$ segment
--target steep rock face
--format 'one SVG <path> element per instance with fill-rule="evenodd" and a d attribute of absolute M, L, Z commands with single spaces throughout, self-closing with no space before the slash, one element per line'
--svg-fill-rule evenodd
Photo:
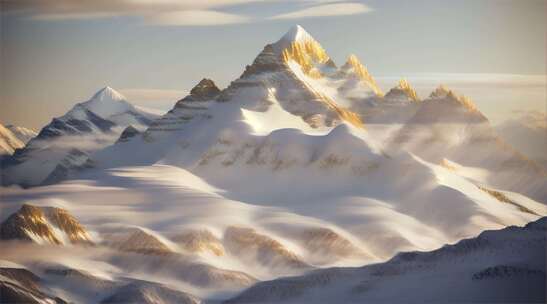
<path fill-rule="evenodd" d="M 517 302 L 544 302 L 546 298 L 545 289 L 545 249 L 546 218 L 542 218 L 523 227 L 510 227 L 500 230 L 483 232 L 478 237 L 461 241 L 430 252 L 410 252 L 400 253 L 388 262 L 370 265 L 359 268 L 335 268 L 318 270 L 299 277 L 284 278 L 259 283 L 224 303 L 311 303 L 341 301 L 355 303 L 375 302 L 382 303 L 406 302 L 410 303 L 437 302 L 498 302 L 502 301 Z M 398 286 L 397 292 L 393 293 L 393 286 Z M 430 288 L 421 288 L 425 284 Z M 418 287 L 420 292 L 415 292 Z"/>
<path fill-rule="evenodd" d="M 59 245 L 70 243 L 75 244 L 92 244 L 91 238 L 84 227 L 71 215 L 67 211 L 63 209 L 52 207 L 40 207 L 24 204 L 20 209 L 5 220 L 0 227 L 0 236 L 2 240 L 22 240 Z"/>

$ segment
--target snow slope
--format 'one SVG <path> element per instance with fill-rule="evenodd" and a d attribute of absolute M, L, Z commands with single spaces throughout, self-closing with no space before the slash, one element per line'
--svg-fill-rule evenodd
<path fill-rule="evenodd" d="M 422 303 L 426 302 L 439 303 L 461 303 L 482 302 L 499 303 L 503 302 L 520 303 L 543 303 L 546 299 L 545 285 L 546 281 L 545 252 L 546 217 L 522 227 L 510 227 L 500 230 L 482 232 L 478 237 L 464 240 L 452 245 L 448 245 L 431 252 L 407 252 L 399 254 L 388 262 L 357 268 L 335 268 L 320 270 L 298 277 L 290 277 L 259 283 L 226 303 L 371 303 Z"/>
<path fill-rule="evenodd" d="M 28 189 L 4 189 L 0 214 L 6 217 L 18 209 L 22 200 L 31 200 L 35 206 L 55 206 L 64 208 L 83 225 L 99 246 L 94 249 L 70 248 L 55 250 L 50 247 L 12 243 L 0 254 L 0 258 L 23 265 L 33 265 L 40 261 L 53 261 L 72 267 L 101 270 L 104 276 L 115 278 L 128 277 L 166 283 L 202 298 L 224 299 L 260 280 L 273 279 L 280 276 L 301 274 L 313 268 L 335 266 L 355 266 L 387 260 L 398 252 L 409 250 L 432 250 L 463 238 L 477 235 L 485 229 L 501 228 L 511 223 L 522 225 L 547 213 L 545 206 L 512 193 L 502 192 L 509 201 L 503 201 L 443 167 L 423 162 L 428 173 L 409 185 L 388 175 L 391 183 L 397 187 L 387 186 L 394 194 L 371 191 L 386 183 L 385 173 L 350 178 L 340 172 L 318 171 L 324 177 L 306 180 L 301 172 L 289 169 L 278 179 L 269 174 L 270 182 L 241 180 L 241 194 L 214 187 L 184 169 L 162 165 L 122 168 L 92 173 L 84 179 L 65 182 L 58 185 Z M 241 196 L 241 201 L 226 197 Z M 258 196 L 259 190 L 265 191 L 265 196 Z M 31 249 L 33 254 L 20 254 Z M 312 193 L 311 188 L 322 189 Z M 267 184 L 269 189 L 258 186 Z"/>

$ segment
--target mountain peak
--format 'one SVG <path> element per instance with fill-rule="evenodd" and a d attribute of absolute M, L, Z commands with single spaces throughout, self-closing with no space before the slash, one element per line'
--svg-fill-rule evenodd
<path fill-rule="evenodd" d="M 350 54 L 347 59 L 345 64 L 342 66 L 342 70 L 347 72 L 351 71 L 357 75 L 361 80 L 368 84 L 371 89 L 373 90 L 376 95 L 380 96 L 384 95 L 378 86 L 376 82 L 368 70 L 360 61 L 356 55 Z"/>
<path fill-rule="evenodd" d="M 443 98 L 449 95 L 451 91 L 451 90 L 446 87 L 445 85 L 441 84 L 430 94 L 430 98 Z"/>
<path fill-rule="evenodd" d="M 434 90 L 430 95 L 430 99 L 443 99 L 448 100 L 461 105 L 470 111 L 475 112 L 479 112 L 477 107 L 470 98 L 464 95 L 458 95 L 453 91 L 449 89 L 445 86 L 441 84 L 441 85 Z"/>
<path fill-rule="evenodd" d="M 120 93 L 115 90 L 109 86 L 107 86 L 101 89 L 92 96 L 91 100 L 106 101 L 110 101 L 114 100 L 117 101 L 126 100 L 126 98 Z"/>
<path fill-rule="evenodd" d="M 319 43 L 302 27 L 299 25 L 295 25 L 290 28 L 288 32 L 287 32 L 276 42 L 272 45 L 274 52 L 281 55 L 283 51 L 295 45 L 302 44 L 308 44 L 320 47 Z"/>
<path fill-rule="evenodd" d="M 183 102 L 200 101 L 206 101 L 211 100 L 215 98 L 219 95 L 221 91 L 216 85 L 213 80 L 207 78 L 203 78 L 197 85 L 192 88 L 189 95 L 180 100 L 176 103 L 175 107 L 181 107 Z"/>
<path fill-rule="evenodd" d="M 415 102 L 419 102 L 420 100 L 415 90 L 414 89 L 406 79 L 401 79 L 398 83 L 398 85 L 390 90 L 385 96 L 386 98 L 390 99 L 399 99 L 403 98 L 403 99 Z"/>
<path fill-rule="evenodd" d="M 293 26 L 292 26 L 289 30 L 281 39 L 281 40 L 289 42 L 301 41 L 306 40 L 313 39 L 313 37 L 301 26 L 297 24 Z"/>

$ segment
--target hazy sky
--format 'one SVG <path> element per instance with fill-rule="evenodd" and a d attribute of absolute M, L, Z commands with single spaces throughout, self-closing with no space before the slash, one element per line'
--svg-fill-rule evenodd
<path fill-rule="evenodd" d="M 320 42 L 336 63 L 342 64 L 349 53 L 356 54 L 386 90 L 393 86 L 398 78 L 406 77 L 417 86 L 420 94 L 424 96 L 439 83 L 445 83 L 464 94 L 471 96 L 483 112 L 495 122 L 508 117 L 516 109 L 546 110 L 546 0 L 401 0 L 339 1 L 317 0 L 293 1 L 214 0 L 141 0 L 49 1 L 29 0 L 1 1 L 2 7 L 1 21 L 0 94 L 1 101 L 0 122 L 17 124 L 39 129 L 53 117 L 61 115 L 77 102 L 87 100 L 96 90 L 108 85 L 125 94 L 134 103 L 167 110 L 172 104 L 203 77 L 213 78 L 221 88 L 236 79 L 267 43 L 276 41 L 294 24 L 299 23 Z"/>

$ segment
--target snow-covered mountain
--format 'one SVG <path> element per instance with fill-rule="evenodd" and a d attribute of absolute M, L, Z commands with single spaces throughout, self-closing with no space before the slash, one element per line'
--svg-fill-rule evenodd
<path fill-rule="evenodd" d="M 88 154 L 115 142 L 125 127 L 132 126 L 141 130 L 147 127 L 157 116 L 134 106 L 125 100 L 121 94 L 109 87 L 105 87 L 92 96 L 90 100 L 77 104 L 63 116 L 55 118 L 21 149 L 2 162 L 2 181 L 3 185 L 17 184 L 23 186 L 34 186 L 44 183 L 54 183 L 66 178 L 71 170 L 92 166 L 88 159 Z"/>
<path fill-rule="evenodd" d="M 365 66 L 353 55 L 339 68 L 319 43 L 299 25 L 294 27 L 277 41 L 266 46 L 236 80 L 221 91 L 211 79 L 203 79 L 167 113 L 141 128 L 139 118 L 119 96 L 107 89 L 71 110 L 43 132 L 48 140 L 76 138 L 74 142 L 39 181 L 45 185 L 29 189 L 3 188 L 1 215 L 15 213 L 28 200 L 37 206 L 59 206 L 76 217 L 94 238 L 96 246 L 83 249 L 79 245 L 47 247 L 36 244 L 12 244 L 0 257 L 23 265 L 40 265 L 54 253 L 63 266 L 89 272 L 125 285 L 138 280 L 154 281 L 154 287 L 120 289 L 121 299 L 134 292 L 144 302 L 145 294 L 160 298 L 173 290 L 205 300 L 226 300 L 257 282 L 305 273 L 318 268 L 359 266 L 388 261 L 401 251 L 430 251 L 480 234 L 484 230 L 526 224 L 547 214 L 546 197 L 540 172 L 531 170 L 517 151 L 500 141 L 485 117 L 470 100 L 441 87 L 423 101 L 408 82 L 402 81 L 384 95 Z M 26 147 L 27 162 L 9 164 L 15 177 L 24 164 L 40 168 L 49 152 L 56 157 L 59 147 L 31 150 L 35 138 Z M 102 300 L 63 285 L 55 286 L 65 300 L 76 302 L 97 302 Z M 33 252 L 24 259 L 18 252 Z"/>
<path fill-rule="evenodd" d="M 547 172 L 536 163 L 526 157 L 513 147 L 502 140 L 491 125 L 489 121 L 469 98 L 462 95 L 458 95 L 444 86 L 440 86 L 431 94 L 429 99 L 423 101 L 413 117 L 399 130 L 391 138 L 387 150 L 391 151 L 405 149 L 428 161 L 435 163 L 440 163 L 444 160 L 450 160 L 460 165 L 458 170 L 460 174 L 497 187 L 520 192 L 542 202 L 547 202 Z M 480 177 L 471 173 L 475 167 L 486 171 Z"/>
<path fill-rule="evenodd" d="M 542 303 L 546 301 L 545 285 L 546 281 L 545 253 L 547 226 L 547 218 L 542 218 L 523 227 L 510 227 L 500 230 L 482 232 L 478 237 L 464 240 L 452 245 L 448 245 L 431 252 L 403 252 L 387 262 L 358 268 L 335 268 L 318 270 L 302 276 L 284 278 L 259 283 L 225 303 L 371 303 L 419 303 L 430 302 L 439 303 L 502 302 L 525 303 Z"/>

